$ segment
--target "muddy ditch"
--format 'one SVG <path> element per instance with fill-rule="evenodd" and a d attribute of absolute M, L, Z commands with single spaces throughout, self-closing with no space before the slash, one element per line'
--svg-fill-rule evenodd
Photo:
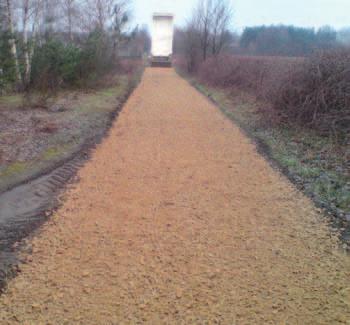
<path fill-rule="evenodd" d="M 26 261 L 20 259 L 21 253 L 30 253 L 30 246 L 26 244 L 26 239 L 31 236 L 45 223 L 59 205 L 58 197 L 68 183 L 73 182 L 78 171 L 84 164 L 89 157 L 92 149 L 103 140 L 130 95 L 137 85 L 137 82 L 129 87 L 126 93 L 122 97 L 118 98 L 118 105 L 109 115 L 108 123 L 91 137 L 87 139 L 74 153 L 49 167 L 45 168 L 38 174 L 4 192 L 0 193 L 0 294 L 5 289 L 7 281 L 15 276 L 19 271 L 18 264 Z"/>

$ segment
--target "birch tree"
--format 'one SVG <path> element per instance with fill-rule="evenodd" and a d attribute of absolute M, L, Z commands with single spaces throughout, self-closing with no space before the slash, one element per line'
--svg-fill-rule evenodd
<path fill-rule="evenodd" d="M 32 24 L 31 32 L 32 30 L 31 36 L 33 40 L 36 38 L 36 33 L 39 22 L 39 18 L 43 8 L 43 0 L 21 0 L 21 4 L 20 7 L 22 15 L 23 39 L 23 46 L 24 68 L 24 83 L 28 83 L 31 69 L 31 55 L 32 53 L 30 45 L 29 46 L 28 36 L 30 24 Z"/>
<path fill-rule="evenodd" d="M 9 32 L 10 36 L 9 43 L 15 66 L 15 71 L 17 84 L 21 82 L 21 77 L 17 52 L 17 48 L 14 34 L 13 15 L 13 9 L 12 4 L 13 6 L 12 0 L 6 0 L 5 5 L 7 24 L 7 28 Z"/>
<path fill-rule="evenodd" d="M 3 32 L 5 25 L 5 2 L 4 0 L 0 0 L 0 32 Z"/>
<path fill-rule="evenodd" d="M 23 42 L 24 48 L 23 50 L 24 54 L 25 70 L 25 74 L 24 78 L 25 82 L 27 82 L 29 78 L 30 70 L 30 60 L 29 56 L 28 39 L 28 30 L 29 10 L 30 0 L 22 0 L 23 20 Z"/>

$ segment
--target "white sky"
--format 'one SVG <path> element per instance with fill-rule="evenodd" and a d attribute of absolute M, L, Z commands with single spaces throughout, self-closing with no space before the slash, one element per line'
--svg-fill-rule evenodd
<path fill-rule="evenodd" d="M 293 24 L 298 26 L 311 27 L 319 27 L 325 25 L 330 25 L 338 29 L 346 26 L 350 26 L 350 0 L 232 0 L 234 11 L 234 28 L 239 31 L 246 26 L 278 24 Z M 133 6 L 134 24 L 150 24 L 152 12 L 169 12 L 175 14 L 177 26 L 183 24 L 191 14 L 192 9 L 198 0 L 133 0 Z"/>

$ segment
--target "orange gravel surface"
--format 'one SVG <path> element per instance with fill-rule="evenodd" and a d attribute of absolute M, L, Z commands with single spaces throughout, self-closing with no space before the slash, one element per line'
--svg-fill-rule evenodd
<path fill-rule="evenodd" d="M 21 267 L 22 272 L 10 282 L 6 293 L 0 297 L 0 324 L 253 324 L 350 324 L 350 260 L 339 248 L 339 243 L 314 205 L 259 155 L 251 142 L 207 100 L 171 69 L 146 69 L 142 82 L 127 103 L 109 135 L 95 150 L 92 158 L 79 172 L 79 183 L 70 186 L 65 195 L 62 206 L 32 241 L 33 253 Z"/>

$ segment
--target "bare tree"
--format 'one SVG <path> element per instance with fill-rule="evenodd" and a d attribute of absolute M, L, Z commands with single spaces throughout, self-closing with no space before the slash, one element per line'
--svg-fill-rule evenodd
<path fill-rule="evenodd" d="M 89 29 L 98 28 L 102 30 L 106 30 L 111 24 L 114 12 L 115 5 L 120 1 L 112 0 L 85 0 L 84 4 L 86 15 L 87 13 Z"/>
<path fill-rule="evenodd" d="M 193 15 L 188 27 L 192 30 L 193 29 L 197 30 L 202 54 L 202 59 L 205 61 L 209 54 L 216 55 L 221 51 L 228 39 L 227 36 L 231 24 L 233 13 L 229 0 L 200 0 L 194 11 Z"/>
<path fill-rule="evenodd" d="M 129 20 L 129 16 L 126 5 L 126 2 L 122 1 L 120 1 L 114 4 L 113 15 L 113 26 L 112 24 L 113 30 L 113 55 L 116 59 L 118 45 L 121 41 L 123 32 L 125 27 Z"/>
<path fill-rule="evenodd" d="M 66 19 L 67 28 L 68 32 L 69 40 L 72 41 L 74 40 L 73 31 L 75 23 L 74 22 L 77 17 L 78 17 L 79 9 L 77 0 L 62 0 L 62 4 L 61 2 L 65 21 Z"/>
<path fill-rule="evenodd" d="M 210 30 L 212 22 L 213 6 L 213 0 L 203 0 L 198 3 L 198 7 L 195 10 L 195 24 L 197 24 L 197 28 L 199 32 L 200 43 L 202 52 L 203 60 L 206 60 L 208 52 L 209 45 L 210 39 Z"/>
<path fill-rule="evenodd" d="M 42 7 L 42 15 L 43 15 L 42 19 L 43 19 L 42 30 L 46 35 L 47 36 L 53 33 L 56 29 L 56 24 L 58 23 L 59 19 L 60 18 L 58 13 L 59 11 L 59 4 L 61 4 L 57 1 L 47 0 L 43 0 Z"/>
<path fill-rule="evenodd" d="M 200 34 L 198 29 L 196 27 L 196 21 L 190 21 L 186 27 L 183 38 L 184 46 L 184 52 L 186 57 L 187 65 L 187 71 L 193 73 L 196 69 L 200 60 L 201 45 L 203 41 Z"/>
<path fill-rule="evenodd" d="M 233 13 L 232 8 L 228 2 L 224 0 L 216 1 L 216 2 L 213 8 L 211 29 L 211 41 L 210 39 L 212 55 L 216 55 L 221 52 L 226 43 L 230 41 L 230 33 L 228 33 L 232 19 Z"/>

